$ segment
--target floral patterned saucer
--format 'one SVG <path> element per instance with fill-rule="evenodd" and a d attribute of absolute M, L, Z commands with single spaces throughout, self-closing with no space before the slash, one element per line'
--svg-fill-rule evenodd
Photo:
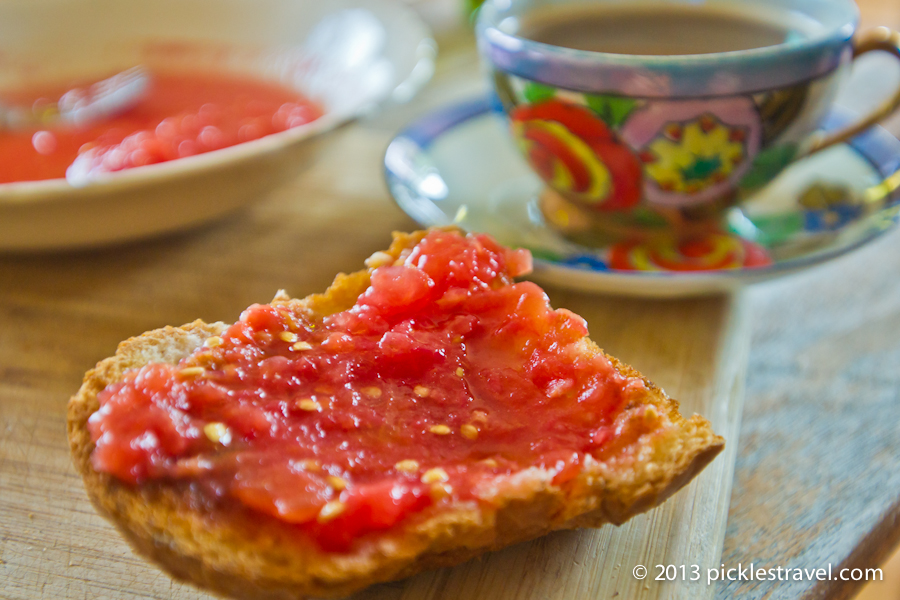
<path fill-rule="evenodd" d="M 422 226 L 456 224 L 467 230 L 488 232 L 506 245 L 529 248 L 535 257 L 534 279 L 544 283 L 586 291 L 650 297 L 677 297 L 728 291 L 750 283 L 774 278 L 836 258 L 874 240 L 896 224 L 900 203 L 874 213 L 865 206 L 864 193 L 900 167 L 900 142 L 880 127 L 795 164 L 729 214 L 727 229 L 683 240 L 663 236 L 650 242 L 620 242 L 601 247 L 582 246 L 564 237 L 548 225 L 538 204 L 544 185 L 521 158 L 508 131 L 509 124 L 488 98 L 453 105 L 423 118 L 397 136 L 386 151 L 385 164 L 387 183 L 398 205 Z M 825 129 L 833 129 L 852 119 L 852 114 L 835 111 L 826 118 Z"/>

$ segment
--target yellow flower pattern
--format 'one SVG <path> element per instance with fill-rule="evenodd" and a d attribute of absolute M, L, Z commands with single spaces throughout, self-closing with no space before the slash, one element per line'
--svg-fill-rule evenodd
<path fill-rule="evenodd" d="M 642 158 L 645 163 L 645 172 L 663 191 L 690 194 L 699 192 L 726 179 L 746 158 L 745 140 L 746 132 L 743 128 L 727 126 L 711 114 L 707 113 L 688 123 L 668 123 L 662 130 L 661 135 L 648 144 Z"/>

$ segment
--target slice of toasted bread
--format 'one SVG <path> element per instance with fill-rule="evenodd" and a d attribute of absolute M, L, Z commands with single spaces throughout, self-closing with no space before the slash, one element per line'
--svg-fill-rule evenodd
<path fill-rule="evenodd" d="M 615 420 L 616 437 L 596 456 L 583 461 L 578 474 L 563 485 L 553 484 L 556 472 L 534 467 L 492 481 L 490 503 L 465 503 L 425 511 L 388 530 L 363 537 L 347 552 L 328 552 L 281 520 L 238 506 L 227 509 L 210 508 L 185 488 L 158 483 L 131 485 L 92 467 L 91 457 L 94 447 L 87 420 L 100 408 L 98 394 L 128 371 L 156 361 L 174 364 L 226 329 L 225 324 L 196 322 L 179 327 L 167 327 L 121 342 L 115 355 L 104 360 L 86 374 L 83 385 L 68 404 L 68 434 L 74 461 L 96 510 L 113 522 L 137 552 L 156 562 L 175 577 L 224 595 L 247 599 L 325 597 L 342 596 L 369 585 L 405 577 L 425 569 L 456 564 L 477 555 L 556 530 L 621 523 L 653 507 L 682 487 L 722 450 L 724 443 L 700 415 L 685 419 L 678 413 L 678 404 L 645 379 L 646 391 L 622 410 Z M 372 267 L 349 275 L 339 274 L 327 292 L 295 301 L 280 293 L 274 301 L 324 316 L 348 309 L 369 286 Z M 414 247 L 425 234 L 395 234 L 392 246 L 369 264 L 397 260 L 403 250 Z M 609 357 L 612 366 L 626 376 L 640 378 L 639 372 Z M 582 352 L 593 355 L 603 352 L 586 337 Z"/>

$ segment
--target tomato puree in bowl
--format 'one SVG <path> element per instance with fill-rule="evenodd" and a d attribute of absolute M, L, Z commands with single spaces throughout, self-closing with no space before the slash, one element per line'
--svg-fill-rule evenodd
<path fill-rule="evenodd" d="M 309 123 L 324 114 L 322 109 L 298 92 L 281 84 L 227 72 L 167 73 L 151 71 L 149 88 L 133 107 L 120 114 L 84 127 L 65 126 L 0 132 L 0 183 L 54 179 L 68 176 L 72 181 L 88 179 L 94 175 L 174 160 L 231 146 Z M 21 106 L 55 103 L 68 88 L 16 92 L 2 97 L 5 103 Z"/>
<path fill-rule="evenodd" d="M 630 401 L 648 392 L 642 379 L 620 373 L 601 352 L 585 351 L 586 321 L 569 311 L 552 309 L 544 292 L 534 283 L 512 280 L 531 269 L 527 250 L 507 250 L 486 236 L 434 230 L 396 261 L 390 258 L 371 272 L 371 284 L 349 309 L 326 316 L 310 314 L 299 301 L 250 306 L 236 323 L 177 364 L 150 364 L 130 372 L 99 394 L 100 407 L 87 424 L 96 446 L 91 459 L 94 468 L 135 486 L 162 482 L 200 487 L 213 502 L 234 502 L 302 529 L 328 551 L 345 551 L 362 535 L 388 529 L 422 510 L 463 502 L 491 502 L 495 482 L 536 466 L 549 471 L 559 486 L 575 478 L 584 463 L 607 449 L 615 437 L 615 419 Z"/>

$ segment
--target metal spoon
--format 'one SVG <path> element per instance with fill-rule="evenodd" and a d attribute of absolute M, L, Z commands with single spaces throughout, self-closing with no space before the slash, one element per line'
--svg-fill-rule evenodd
<path fill-rule="evenodd" d="M 119 73 L 111 77 L 93 84 L 88 89 L 78 88 L 68 91 L 56 103 L 44 104 L 37 104 L 31 107 L 19 107 L 0 104 L 0 131 L 14 131 L 41 128 L 73 126 L 83 126 L 112 117 L 132 107 L 144 95 L 149 83 L 149 75 L 143 67 L 138 66 Z"/>

